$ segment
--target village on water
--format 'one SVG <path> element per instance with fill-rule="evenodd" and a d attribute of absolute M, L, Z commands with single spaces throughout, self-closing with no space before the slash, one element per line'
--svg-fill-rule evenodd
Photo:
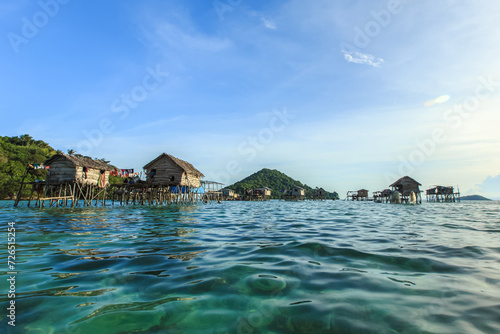
<path fill-rule="evenodd" d="M 59 152 L 41 164 L 31 164 L 27 166 L 16 197 L 14 207 L 24 202 L 28 206 L 43 207 L 66 206 L 93 206 L 111 204 L 125 205 L 130 204 L 154 205 L 187 204 L 241 200 L 246 201 L 265 201 L 270 199 L 272 189 L 266 186 L 246 191 L 240 195 L 218 182 L 205 180 L 203 174 L 190 163 L 168 154 L 163 153 L 143 167 L 145 179 L 131 169 L 118 169 L 105 162 L 87 157 Z M 356 201 L 373 201 L 377 203 L 410 204 L 421 204 L 423 191 L 419 189 L 422 184 L 408 176 L 403 176 L 390 185 L 388 189 L 372 192 L 372 197 L 369 197 L 369 191 L 365 189 L 347 192 L 345 200 Z M 289 201 L 318 200 L 325 200 L 327 192 L 322 188 L 316 188 L 310 196 L 306 197 L 306 190 L 299 186 L 288 189 L 274 189 L 280 192 L 281 199 Z M 460 202 L 460 193 L 450 186 L 435 186 L 425 191 L 427 202 Z M 25 182 L 25 177 L 39 169 L 48 169 L 46 180 L 41 181 Z M 109 181 L 110 176 L 118 176 L 124 179 L 122 183 L 112 185 Z"/>

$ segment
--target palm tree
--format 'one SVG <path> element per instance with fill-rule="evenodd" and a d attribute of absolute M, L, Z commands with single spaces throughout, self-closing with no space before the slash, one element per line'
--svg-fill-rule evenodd
<path fill-rule="evenodd" d="M 28 146 L 33 140 L 33 139 L 30 135 L 26 134 L 20 136 L 21 141 L 21 145 L 24 146 Z"/>
<path fill-rule="evenodd" d="M 71 155 L 75 154 L 75 150 L 71 149 L 68 149 L 67 151 L 68 155 L 73 156 Z"/>

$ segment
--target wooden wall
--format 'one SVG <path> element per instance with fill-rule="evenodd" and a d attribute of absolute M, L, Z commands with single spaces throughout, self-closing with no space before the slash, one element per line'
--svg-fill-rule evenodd
<path fill-rule="evenodd" d="M 184 185 L 194 187 L 201 187 L 201 183 L 200 178 L 192 174 L 188 174 L 184 173 L 183 176 L 181 185 Z"/>
<path fill-rule="evenodd" d="M 357 193 L 358 197 L 368 197 L 368 190 L 361 189 L 363 190 L 358 190 Z"/>
<path fill-rule="evenodd" d="M 53 183 L 51 182 L 57 183 L 71 181 L 75 180 L 77 171 L 75 165 L 71 161 L 63 159 L 58 159 L 51 163 L 49 169 L 48 175 L 47 177 L 47 181 Z"/>

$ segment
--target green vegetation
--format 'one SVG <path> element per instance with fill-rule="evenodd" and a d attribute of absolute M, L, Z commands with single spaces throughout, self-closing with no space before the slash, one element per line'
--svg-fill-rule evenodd
<path fill-rule="evenodd" d="M 35 140 L 30 136 L 26 134 L 18 137 L 0 137 L 0 199 L 4 199 L 13 198 L 18 190 L 25 171 L 28 164 L 41 164 L 57 151 L 41 140 Z M 25 181 L 34 181 L 38 179 L 45 179 L 47 172 L 45 169 L 38 169 L 27 175 Z"/>
<path fill-rule="evenodd" d="M 298 181 L 291 178 L 285 174 L 277 170 L 273 170 L 265 168 L 232 185 L 227 187 L 237 192 L 238 194 L 243 195 L 245 191 L 261 187 L 268 187 L 272 189 L 272 198 L 276 199 L 281 198 L 281 191 L 293 188 L 299 186 L 306 189 L 306 196 L 308 197 L 312 196 L 314 189 Z M 338 193 L 334 192 L 332 193 L 327 193 L 327 199 L 339 199 Z"/>

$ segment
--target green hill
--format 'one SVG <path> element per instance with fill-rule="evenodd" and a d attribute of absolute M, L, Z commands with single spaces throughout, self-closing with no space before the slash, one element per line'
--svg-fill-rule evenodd
<path fill-rule="evenodd" d="M 0 137 L 0 199 L 4 199 L 13 198 L 19 188 L 21 180 L 25 172 L 27 164 L 40 164 L 57 152 L 42 140 L 36 140 L 26 134 L 18 137 Z M 45 179 L 47 171 L 40 169 L 31 174 L 26 177 L 25 181 L 33 181 L 37 179 Z"/>
<path fill-rule="evenodd" d="M 265 168 L 232 185 L 231 185 L 226 188 L 232 189 L 242 196 L 245 192 L 245 190 L 249 190 L 261 187 L 268 187 L 272 189 L 272 198 L 281 198 L 281 190 L 286 190 L 298 186 L 306 189 L 306 196 L 310 196 L 314 189 L 313 189 L 307 185 L 303 184 L 299 181 L 293 179 L 280 171 Z M 329 193 L 328 194 L 327 198 L 332 199 L 339 199 L 337 192 Z"/>
<path fill-rule="evenodd" d="M 471 195 L 462 197 L 461 196 L 461 200 L 470 201 L 479 201 L 481 200 L 486 201 L 490 201 L 492 200 L 479 195 Z"/>

